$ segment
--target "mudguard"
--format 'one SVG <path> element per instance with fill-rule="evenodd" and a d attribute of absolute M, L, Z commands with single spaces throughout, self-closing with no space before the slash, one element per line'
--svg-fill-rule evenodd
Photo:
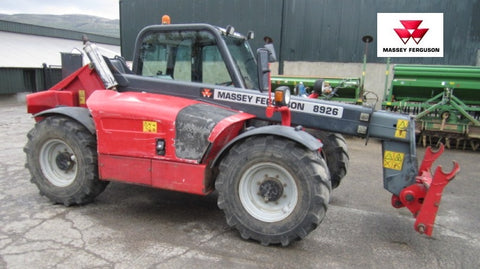
<path fill-rule="evenodd" d="M 212 162 L 211 167 L 214 167 L 221 158 L 235 143 L 248 137 L 259 135 L 273 135 L 282 137 L 288 139 L 292 140 L 303 145 L 307 148 L 313 151 L 317 150 L 323 147 L 323 144 L 319 140 L 308 133 L 297 127 L 291 127 L 279 125 L 268 125 L 270 126 L 265 126 L 251 129 L 241 134 L 224 146 L 221 150 L 217 155 L 214 161 Z"/>
<path fill-rule="evenodd" d="M 94 122 L 88 109 L 81 107 L 70 107 L 67 106 L 63 107 L 58 107 L 46 110 L 43 111 L 34 115 L 34 117 L 44 117 L 54 115 L 61 115 L 66 116 L 75 120 L 82 124 L 87 130 L 93 134 L 95 134 L 96 130 Z"/>
<path fill-rule="evenodd" d="M 211 141 L 208 139 L 215 127 L 222 121 L 234 115 L 239 114 L 237 111 L 229 110 L 214 106 L 200 103 L 187 106 L 181 109 L 178 113 L 175 120 L 175 152 L 177 157 L 185 159 L 195 160 L 199 162 L 202 158 L 210 145 Z"/>

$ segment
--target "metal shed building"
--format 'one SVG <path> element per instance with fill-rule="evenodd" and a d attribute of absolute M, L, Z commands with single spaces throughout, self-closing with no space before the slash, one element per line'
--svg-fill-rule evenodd
<path fill-rule="evenodd" d="M 386 59 L 377 57 L 376 50 L 377 13 L 443 13 L 444 29 L 444 58 L 392 58 L 392 64 L 404 63 L 413 64 L 476 65 L 480 65 L 480 0 L 451 1 L 447 0 L 194 0 L 120 0 L 120 28 L 122 55 L 131 61 L 135 39 L 138 33 L 144 26 L 160 23 L 162 15 L 167 14 L 172 18 L 172 23 L 207 23 L 220 26 L 233 25 L 239 32 L 246 33 L 250 30 L 254 30 L 256 38 L 251 42 L 253 49 L 263 46 L 263 36 L 269 36 L 273 38 L 279 62 L 272 66 L 272 72 L 294 76 L 333 77 L 360 77 L 363 71 L 362 64 L 365 45 L 361 40 L 364 35 L 374 36 L 374 42 L 369 44 L 367 56 L 367 69 L 365 83 L 365 88 L 373 92 L 381 99 L 386 85 L 391 78 L 386 76 Z"/>
<path fill-rule="evenodd" d="M 441 64 L 462 65 L 480 65 L 480 0 L 451 1 L 447 0 L 393 0 L 265 0 L 120 0 L 120 21 L 122 54 L 128 59 L 132 56 L 134 40 L 140 29 L 149 24 L 159 24 L 162 14 L 170 14 L 173 23 L 203 22 L 222 26 L 233 25 L 238 30 L 245 33 L 249 30 L 254 30 L 258 39 L 252 44 L 258 47 L 264 44 L 261 37 L 268 35 L 274 38 L 281 61 L 340 62 L 362 62 L 364 45 L 361 41 L 362 36 L 371 35 L 376 39 L 376 13 L 444 13 L 444 45 L 445 53 L 443 58 L 403 58 L 395 59 L 396 63 Z M 368 62 L 384 63 L 385 59 L 376 57 L 376 44 L 374 41 L 368 51 Z"/>
<path fill-rule="evenodd" d="M 0 95 L 5 94 L 12 94 L 20 92 L 28 92 L 44 90 L 56 83 L 61 79 L 61 52 L 71 53 L 74 48 L 82 48 L 81 38 L 83 33 L 79 32 L 40 26 L 32 25 L 0 20 Z M 119 42 L 119 38 L 108 37 L 92 34 L 88 34 L 90 40 L 99 43 L 101 47 L 114 51 L 116 54 L 120 54 Z"/>

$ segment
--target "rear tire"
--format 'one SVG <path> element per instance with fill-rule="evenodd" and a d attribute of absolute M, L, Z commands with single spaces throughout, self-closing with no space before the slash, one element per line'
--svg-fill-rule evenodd
<path fill-rule="evenodd" d="M 325 216 L 329 200 L 331 189 L 328 170 L 324 161 L 317 153 L 309 150 L 293 141 L 272 136 L 251 137 L 233 146 L 219 166 L 219 173 L 215 186 L 219 193 L 218 206 L 224 211 L 228 225 L 237 229 L 244 239 L 252 239 L 258 241 L 263 245 L 276 244 L 288 245 L 294 240 L 303 238 L 318 226 Z"/>
<path fill-rule="evenodd" d="M 51 116 L 37 123 L 33 129 L 28 133 L 28 141 L 24 149 L 27 156 L 27 161 L 26 166 L 29 170 L 32 177 L 32 182 L 36 184 L 41 194 L 47 197 L 55 203 L 59 203 L 69 206 L 75 204 L 84 204 L 90 202 L 104 190 L 108 182 L 99 180 L 98 175 L 96 143 L 96 139 L 84 126 L 69 118 L 58 116 Z"/>
<path fill-rule="evenodd" d="M 347 146 L 344 137 L 340 134 L 336 133 L 332 133 L 318 130 L 309 129 L 306 131 L 315 137 L 321 140 L 324 145 L 322 149 L 322 156 L 325 160 L 327 164 L 331 176 L 331 180 L 332 188 L 335 189 L 340 185 L 341 181 L 345 176 L 347 172 L 349 162 L 349 158 Z"/>

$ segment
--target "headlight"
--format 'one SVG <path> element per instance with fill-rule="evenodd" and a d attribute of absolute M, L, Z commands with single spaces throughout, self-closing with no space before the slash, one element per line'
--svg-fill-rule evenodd
<path fill-rule="evenodd" d="M 280 86 L 282 87 L 278 87 L 275 91 L 275 106 L 279 107 L 282 106 L 288 106 L 290 102 L 291 97 L 291 93 L 289 87 L 285 86 Z"/>

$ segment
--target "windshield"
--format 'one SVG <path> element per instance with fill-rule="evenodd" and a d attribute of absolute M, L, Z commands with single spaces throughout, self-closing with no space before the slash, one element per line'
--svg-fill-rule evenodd
<path fill-rule="evenodd" d="M 234 37 L 236 36 L 226 35 L 228 36 L 222 35 L 230 52 L 244 80 L 245 84 L 248 89 L 258 89 L 258 85 L 257 70 L 256 61 L 254 55 L 248 42 L 242 38 Z"/>

